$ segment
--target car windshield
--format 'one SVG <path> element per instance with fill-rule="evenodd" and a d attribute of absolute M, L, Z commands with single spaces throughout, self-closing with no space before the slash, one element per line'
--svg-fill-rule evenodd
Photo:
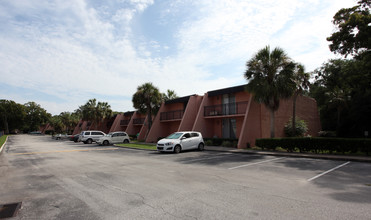
<path fill-rule="evenodd" d="M 165 138 L 168 139 L 178 139 L 184 134 L 182 133 L 174 133 L 172 134 Z"/>

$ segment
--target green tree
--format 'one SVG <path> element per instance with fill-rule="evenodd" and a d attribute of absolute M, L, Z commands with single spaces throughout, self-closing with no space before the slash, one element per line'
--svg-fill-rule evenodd
<path fill-rule="evenodd" d="M 295 68 L 294 73 L 293 81 L 295 84 L 295 88 L 293 96 L 293 112 L 292 121 L 291 119 L 292 125 L 291 125 L 293 133 L 294 136 L 297 129 L 296 128 L 296 103 L 297 97 L 302 94 L 303 94 L 303 92 L 309 89 L 310 84 L 309 80 L 310 78 L 310 74 L 305 72 L 305 69 L 303 65 L 301 64 L 297 64 Z"/>
<path fill-rule="evenodd" d="M 96 99 L 91 99 L 84 105 L 79 107 L 79 110 L 76 111 L 77 116 L 79 113 L 77 112 L 81 112 L 82 118 L 83 120 L 87 121 L 94 122 L 97 128 L 100 122 L 105 121 L 103 120 L 112 116 L 112 111 L 110 105 L 106 102 L 99 102 L 97 103 Z"/>
<path fill-rule="evenodd" d="M 295 64 L 286 54 L 281 48 L 275 48 L 272 52 L 269 46 L 267 46 L 259 51 L 246 64 L 247 69 L 244 75 L 248 83 L 246 89 L 254 96 L 254 100 L 265 105 L 270 111 L 270 134 L 272 138 L 275 136 L 274 113 L 279 107 L 280 99 L 286 99 L 292 96 L 295 86 L 293 79 Z"/>
<path fill-rule="evenodd" d="M 174 90 L 169 90 L 168 88 L 167 93 L 162 93 L 162 97 L 164 101 L 172 100 L 173 99 L 178 98 L 178 97 Z"/>
<path fill-rule="evenodd" d="M 310 88 L 310 95 L 315 98 L 319 107 L 322 126 L 324 130 L 336 130 L 339 136 L 362 136 L 364 131 L 371 130 L 370 126 L 371 120 L 371 77 L 370 70 L 365 68 L 365 61 L 356 59 L 347 60 L 343 59 L 334 59 L 336 60 L 331 60 L 324 64 L 319 68 L 315 70 L 316 80 Z"/>
<path fill-rule="evenodd" d="M 15 102 L 11 100 L 0 100 L 0 130 L 4 130 L 6 134 L 8 134 L 13 131 L 17 129 L 22 129 L 24 125 L 24 121 L 26 113 L 25 112 L 24 106 Z"/>
<path fill-rule="evenodd" d="M 52 116 L 49 120 L 49 124 L 53 127 L 54 131 L 58 133 L 62 133 L 64 129 L 65 126 L 64 125 L 62 121 L 62 119 L 60 115 L 56 115 Z"/>
<path fill-rule="evenodd" d="M 70 133 L 71 129 L 72 129 L 76 126 L 79 121 L 79 118 L 77 114 L 68 112 L 61 112 L 59 116 L 63 125 L 63 127 L 66 132 L 66 133 Z"/>
<path fill-rule="evenodd" d="M 152 115 L 155 115 L 158 111 L 162 101 L 162 96 L 157 87 L 156 87 L 151 83 L 145 83 L 145 84 L 138 86 L 137 89 L 136 93 L 133 95 L 132 100 L 134 108 L 138 110 L 138 111 L 142 113 L 147 114 L 148 120 L 148 132 L 151 128 L 152 124 Z"/>
<path fill-rule="evenodd" d="M 336 31 L 326 40 L 331 41 L 330 50 L 335 53 L 339 53 L 346 56 L 355 54 L 358 55 L 366 51 L 369 51 L 371 47 L 371 19 L 370 10 L 371 0 L 360 0 L 357 5 L 351 8 L 344 8 L 338 11 L 333 18 L 333 23 L 336 27 Z"/>
<path fill-rule="evenodd" d="M 41 126 L 48 122 L 51 117 L 51 114 L 49 113 L 38 104 L 34 102 L 29 102 L 25 104 L 24 105 L 26 114 L 25 121 L 25 130 L 28 131 L 34 131 L 39 130 L 40 126 Z"/>

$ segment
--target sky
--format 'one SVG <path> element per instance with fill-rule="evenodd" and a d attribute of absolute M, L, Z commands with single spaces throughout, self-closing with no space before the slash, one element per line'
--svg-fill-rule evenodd
<path fill-rule="evenodd" d="M 329 51 L 327 38 L 336 30 L 332 22 L 333 17 L 339 9 L 353 7 L 357 2 L 353 0 L 287 0 L 283 1 L 271 0 L 110 0 L 0 0 L 0 99 L 12 100 L 21 104 L 34 101 L 53 115 L 66 111 L 73 111 L 93 98 L 111 105 L 112 110 L 122 112 L 134 110 L 131 99 L 138 86 L 150 81 L 162 92 L 173 89 L 179 97 L 195 94 L 202 95 L 208 91 L 240 85 L 247 83 L 243 76 L 247 62 L 259 50 L 268 45 L 272 48 L 280 47 L 296 62 L 302 63 L 308 71 L 312 71 L 331 58 L 340 58 Z"/>

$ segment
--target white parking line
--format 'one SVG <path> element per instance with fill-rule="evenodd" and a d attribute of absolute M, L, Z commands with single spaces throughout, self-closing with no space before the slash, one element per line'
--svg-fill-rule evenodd
<path fill-rule="evenodd" d="M 326 174 L 342 167 L 350 163 L 350 161 L 347 162 L 331 169 L 322 173 L 311 178 L 307 180 L 309 182 L 322 176 Z"/>
<path fill-rule="evenodd" d="M 281 157 L 279 158 L 278 158 L 267 160 L 254 163 L 251 163 L 247 164 L 234 167 L 228 168 L 230 170 L 240 168 L 249 166 L 254 165 L 260 164 L 273 161 L 283 159 L 287 157 Z"/>

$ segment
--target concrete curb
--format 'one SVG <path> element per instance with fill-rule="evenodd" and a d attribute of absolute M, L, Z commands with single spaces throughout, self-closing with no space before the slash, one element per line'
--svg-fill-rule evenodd
<path fill-rule="evenodd" d="M 229 149 L 221 147 L 209 147 L 205 147 L 206 152 L 207 151 L 213 151 L 226 152 L 235 153 L 250 154 L 254 154 L 272 156 L 281 156 L 288 157 L 305 158 L 320 159 L 333 160 L 350 161 L 357 162 L 366 162 L 371 163 L 371 157 L 361 156 L 354 156 L 332 155 L 314 154 L 298 153 L 276 152 L 258 151 L 239 149 Z"/>
<path fill-rule="evenodd" d="M 7 142 L 9 136 L 7 136 L 4 143 L 0 148 L 0 155 L 2 152 L 4 147 Z"/>

